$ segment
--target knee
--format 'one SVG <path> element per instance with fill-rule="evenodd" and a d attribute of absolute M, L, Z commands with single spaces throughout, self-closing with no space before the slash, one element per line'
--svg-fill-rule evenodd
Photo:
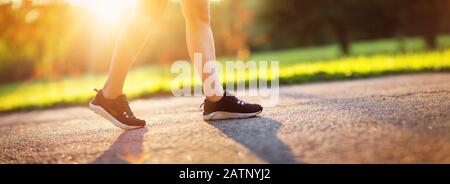
<path fill-rule="evenodd" d="M 183 2 L 183 12 L 185 19 L 186 23 L 190 26 L 196 27 L 199 26 L 209 26 L 210 24 L 211 17 L 210 16 L 210 10 L 208 1 L 202 0 L 185 0 L 188 2 Z"/>

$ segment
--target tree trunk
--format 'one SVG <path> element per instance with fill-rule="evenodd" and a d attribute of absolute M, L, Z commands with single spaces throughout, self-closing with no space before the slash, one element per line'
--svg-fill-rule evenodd
<path fill-rule="evenodd" d="M 428 31 L 430 32 L 425 33 L 424 37 L 426 44 L 427 48 L 430 49 L 436 49 L 437 47 L 437 38 L 436 38 L 437 36 L 435 32 L 433 31 Z"/>
<path fill-rule="evenodd" d="M 348 55 L 350 52 L 350 41 L 349 37 L 348 30 L 345 25 L 345 24 L 335 19 L 331 18 L 330 22 L 333 30 L 336 36 L 338 42 L 340 46 L 341 51 L 344 55 Z"/>

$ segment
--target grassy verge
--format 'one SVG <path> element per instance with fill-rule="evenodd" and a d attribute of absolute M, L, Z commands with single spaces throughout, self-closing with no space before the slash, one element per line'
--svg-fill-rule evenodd
<path fill-rule="evenodd" d="M 424 71 L 450 71 L 450 49 L 444 49 L 436 51 L 431 51 L 409 52 L 398 54 L 387 50 L 374 52 L 367 49 L 372 48 L 382 48 L 382 46 L 374 46 L 379 42 L 373 42 L 373 47 L 367 46 L 366 50 L 361 49 L 358 54 L 347 57 L 336 57 L 331 51 L 322 53 L 320 49 L 327 50 L 334 46 L 328 46 L 307 50 L 294 50 L 266 53 L 257 54 L 252 57 L 253 60 L 269 60 L 273 59 L 280 60 L 280 84 L 286 84 L 300 83 L 323 80 L 328 80 L 343 79 L 374 76 L 385 74 Z M 100 88 L 105 79 L 105 75 L 85 75 L 87 76 L 66 78 L 59 81 L 34 81 L 4 85 L 0 87 L 0 111 L 7 111 L 48 107 L 56 105 L 81 104 L 86 103 L 95 93 L 91 90 L 94 88 Z M 144 96 L 159 94 L 170 94 L 170 87 L 172 79 L 175 75 L 170 73 L 170 69 L 158 66 L 145 66 L 131 71 L 126 82 L 125 92 L 132 99 Z M 234 79 L 224 76 L 224 83 Z M 254 80 L 254 78 L 239 79 L 238 81 L 249 80 Z M 360 43 L 362 48 L 367 43 Z M 380 43 L 389 44 L 385 42 Z"/>

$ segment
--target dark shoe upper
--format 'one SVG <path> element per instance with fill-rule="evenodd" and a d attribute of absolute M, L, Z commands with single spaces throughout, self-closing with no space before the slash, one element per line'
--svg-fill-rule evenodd
<path fill-rule="evenodd" d="M 98 90 L 96 95 L 95 98 L 90 102 L 95 105 L 100 106 L 112 116 L 117 120 L 124 124 L 131 126 L 145 126 L 146 121 L 136 118 L 130 108 L 129 105 L 128 101 L 125 95 L 122 95 L 113 100 L 107 99 L 103 96 L 103 94 L 102 90 Z"/>
<path fill-rule="evenodd" d="M 212 102 L 206 99 L 204 101 L 204 110 L 203 115 L 205 115 L 210 114 L 210 113 L 219 111 L 235 113 L 254 113 L 259 112 L 263 110 L 262 106 L 257 104 L 250 104 L 238 99 L 238 98 L 228 92 L 225 92 L 223 97 L 218 101 L 216 102 Z"/>

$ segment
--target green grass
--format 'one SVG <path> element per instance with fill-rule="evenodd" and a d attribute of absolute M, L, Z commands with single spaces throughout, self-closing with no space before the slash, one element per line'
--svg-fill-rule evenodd
<path fill-rule="evenodd" d="M 289 66 L 293 64 L 297 64 L 300 62 L 313 62 L 319 60 L 329 60 L 346 57 L 341 54 L 338 44 L 330 44 L 325 46 L 304 48 L 290 49 L 279 51 L 265 52 L 253 54 L 250 59 L 255 61 L 268 60 L 274 60 L 283 61 L 279 64 L 286 66 Z M 367 41 L 361 41 L 352 43 L 350 51 L 350 56 L 370 55 L 379 54 L 393 54 L 417 52 L 425 50 L 425 43 L 422 38 L 415 37 L 404 39 L 403 50 L 401 44 L 398 39 L 383 39 Z M 450 47 L 450 35 L 446 35 L 438 37 L 438 44 L 441 49 Z"/>
<path fill-rule="evenodd" d="M 450 49 L 442 49 L 435 51 L 424 51 L 424 42 L 417 38 L 405 39 L 405 47 L 404 52 L 398 53 L 399 47 L 398 41 L 391 39 L 355 43 L 352 47 L 352 55 L 344 57 L 340 54 L 338 48 L 335 44 L 312 48 L 294 49 L 282 51 L 258 53 L 251 56 L 251 60 L 280 60 L 280 84 L 289 84 L 325 80 L 345 79 L 380 75 L 384 74 L 423 71 L 450 71 Z M 31 81 L 0 86 L 0 111 L 6 111 L 47 107 L 58 105 L 79 104 L 84 104 L 94 95 L 93 88 L 101 88 L 105 79 L 104 75 L 87 75 L 79 77 L 68 77 L 58 81 Z M 153 66 L 144 66 L 130 71 L 124 91 L 132 99 L 150 95 L 170 94 L 170 84 L 175 75 L 170 73 L 169 67 Z M 439 39 L 441 47 L 450 47 L 450 37 L 446 36 Z M 224 83 L 232 79 L 224 75 Z M 250 77 L 239 81 L 256 79 Z"/>

